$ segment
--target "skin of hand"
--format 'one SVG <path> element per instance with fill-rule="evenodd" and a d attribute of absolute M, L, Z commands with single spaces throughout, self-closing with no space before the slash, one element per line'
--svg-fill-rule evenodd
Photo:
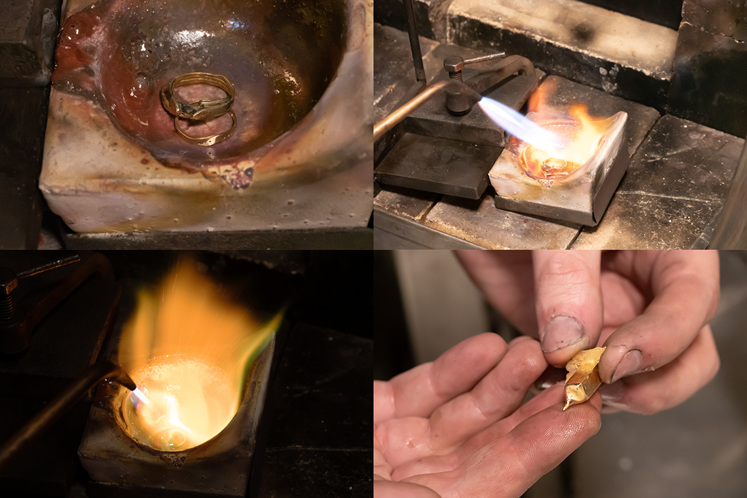
<path fill-rule="evenodd" d="M 376 498 L 462 497 L 471 496 L 518 497 L 544 474 L 548 472 L 600 429 L 601 397 L 597 394 L 587 403 L 562 411 L 564 395 L 561 385 L 546 390 L 522 405 L 526 393 L 547 366 L 538 342 L 528 337 L 521 337 L 508 344 L 495 334 L 481 334 L 459 343 L 433 362 L 418 366 L 385 382 L 374 381 L 374 494 Z"/>
<path fill-rule="evenodd" d="M 578 351 L 597 346 L 607 346 L 599 365 L 600 376 L 606 384 L 600 388 L 606 412 L 623 410 L 646 414 L 655 413 L 683 402 L 714 377 L 719 367 L 719 359 L 709 324 L 715 313 L 719 297 L 719 271 L 718 254 L 714 251 L 550 251 L 521 252 L 461 251 L 456 255 L 489 302 L 523 333 L 539 339 L 546 361 L 560 368 Z"/>

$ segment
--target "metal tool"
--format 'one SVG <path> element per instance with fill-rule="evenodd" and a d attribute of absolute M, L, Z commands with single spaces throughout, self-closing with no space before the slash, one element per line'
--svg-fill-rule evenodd
<path fill-rule="evenodd" d="M 132 379 L 118 365 L 105 361 L 90 366 L 58 396 L 49 403 L 10 438 L 5 443 L 0 450 L 0 468 L 7 464 L 24 445 L 48 429 L 82 397 L 88 390 L 102 380 L 107 379 L 120 384 L 128 389 L 133 390 L 137 387 Z"/>
<path fill-rule="evenodd" d="M 385 118 L 375 125 L 373 135 L 375 141 L 379 139 L 387 132 L 391 130 L 399 123 L 443 89 L 451 88 L 460 94 L 477 102 L 481 99 L 481 95 L 459 80 L 452 79 L 450 80 L 441 80 L 427 87 L 411 99 L 391 113 Z"/>
<path fill-rule="evenodd" d="M 28 349 L 33 328 L 53 309 L 86 280 L 92 275 L 97 274 L 102 278 L 112 278 L 111 266 L 106 258 L 99 254 L 94 254 L 82 261 L 79 255 L 62 258 L 41 266 L 18 273 L 6 268 L 0 268 L 0 354 L 16 354 Z M 41 299 L 29 306 L 18 306 L 14 297 L 14 293 L 17 289 L 20 282 L 75 263 L 81 263 L 80 267 Z"/>
<path fill-rule="evenodd" d="M 466 60 L 459 56 L 450 56 L 444 59 L 443 64 L 444 64 L 444 68 L 448 73 L 450 78 L 454 79 L 463 80 L 462 72 L 466 64 L 474 64 L 493 60 L 499 58 L 505 57 L 505 52 L 499 52 L 499 53 L 483 56 L 472 58 Z"/>
<path fill-rule="evenodd" d="M 466 65 L 492 61 L 498 59 L 503 59 L 486 75 L 482 74 L 467 82 L 467 86 L 472 90 L 480 94 L 499 84 L 513 74 L 524 75 L 535 78 L 535 69 L 530 60 L 517 55 L 506 57 L 505 51 L 498 53 L 465 60 L 458 56 L 451 56 L 444 59 L 444 68 L 448 73 L 451 79 L 463 80 L 463 71 Z M 449 113 L 456 116 L 463 116 L 470 112 L 476 101 L 457 89 L 447 91 L 446 107 Z"/>
<path fill-rule="evenodd" d="M 418 37 L 417 28 L 414 10 L 413 0 L 404 0 L 405 11 L 408 24 L 408 32 L 414 67 L 417 81 L 425 85 L 426 83 L 426 76 L 422 57 L 422 53 Z"/>
<path fill-rule="evenodd" d="M 503 53 L 468 59 L 455 54 L 457 47 L 444 47 L 444 73 L 434 82 L 378 123 L 374 129 L 374 138 L 377 143 L 377 166 L 374 174 L 379 183 L 473 199 L 481 198 L 489 184 L 487 174 L 505 144 L 504 131 L 497 126 L 481 111 L 471 112 L 475 104 L 485 96 L 504 103 L 515 110 L 521 108 L 538 84 L 539 74 L 528 59 L 518 56 L 505 57 Z M 464 75 L 465 64 L 499 60 L 485 72 L 471 69 Z"/>

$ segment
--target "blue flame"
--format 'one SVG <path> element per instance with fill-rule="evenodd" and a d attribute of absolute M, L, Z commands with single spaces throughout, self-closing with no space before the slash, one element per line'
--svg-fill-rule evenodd
<path fill-rule="evenodd" d="M 131 392 L 133 393 L 131 394 L 135 395 L 142 403 L 149 404 L 150 402 L 146 395 L 138 388 Z"/>
<path fill-rule="evenodd" d="M 542 127 L 508 106 L 487 97 L 483 97 L 479 102 L 479 106 L 487 116 L 502 128 L 511 134 L 541 150 L 554 151 L 561 149 L 563 146 L 563 141 L 560 136 Z"/>

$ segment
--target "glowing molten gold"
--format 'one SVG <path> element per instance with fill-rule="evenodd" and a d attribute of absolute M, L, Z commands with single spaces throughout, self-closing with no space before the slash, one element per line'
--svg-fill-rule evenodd
<path fill-rule="evenodd" d="M 181 261 L 156 291 L 140 290 L 136 311 L 124 329 L 120 342 L 119 361 L 145 395 L 142 400 L 127 392 L 121 401 L 122 428 L 136 441 L 162 451 L 175 451 L 189 449 L 214 437 L 231 421 L 240 404 L 245 370 L 249 363 L 264 348 L 282 319 L 280 312 L 269 320 L 261 321 L 246 309 L 227 300 L 221 289 L 199 271 L 195 262 Z"/>
<path fill-rule="evenodd" d="M 201 360 L 179 356 L 168 356 L 153 359 L 147 366 L 133 372 L 133 376 L 142 380 L 137 383 L 148 400 L 144 402 L 129 396 L 125 401 L 123 416 L 132 436 L 137 440 L 158 450 L 169 451 L 188 449 L 214 437 L 230 422 L 238 407 L 237 389 L 228 373 L 216 365 L 210 365 Z"/>

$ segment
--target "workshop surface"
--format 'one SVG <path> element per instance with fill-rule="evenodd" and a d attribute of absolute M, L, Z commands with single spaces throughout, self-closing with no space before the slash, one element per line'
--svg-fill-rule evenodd
<path fill-rule="evenodd" d="M 268 432 L 265 452 L 258 466 L 259 480 L 258 492 L 252 496 L 279 498 L 302 496 L 332 496 L 367 497 L 372 495 L 373 484 L 370 472 L 373 462 L 371 441 L 373 401 L 368 389 L 361 388 L 371 380 L 373 352 L 373 340 L 302 324 L 294 330 L 279 366 L 279 371 L 269 394 L 265 425 L 260 427 L 260 431 L 266 428 Z"/>
<path fill-rule="evenodd" d="M 586 248 L 609 249 L 677 249 L 706 247 L 726 198 L 744 140 L 720 131 L 670 115 L 661 116 L 657 110 L 557 76 L 550 76 L 545 80 L 556 85 L 555 103 L 577 102 L 589 106 L 590 115 L 607 116 L 624 109 L 629 115 L 627 147 L 631 157 L 629 167 L 600 224 L 595 227 L 559 223 L 536 217 L 500 210 L 494 207 L 490 188 L 481 199 L 474 201 L 385 186 L 376 189 L 374 201 L 374 247 L 378 249 L 414 248 L 567 249 Z M 394 109 L 416 83 L 406 33 L 389 27 L 375 25 L 375 60 L 374 102 L 377 121 Z M 421 38 L 426 74 L 431 81 L 442 69 L 442 61 L 436 55 L 439 43 Z"/>

